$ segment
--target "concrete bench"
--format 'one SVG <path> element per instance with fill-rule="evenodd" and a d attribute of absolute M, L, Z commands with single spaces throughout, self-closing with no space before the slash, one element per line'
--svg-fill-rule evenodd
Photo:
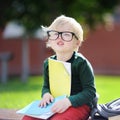
<path fill-rule="evenodd" d="M 24 115 L 16 114 L 16 110 L 10 109 L 0 109 L 0 120 L 21 120 L 23 116 Z"/>

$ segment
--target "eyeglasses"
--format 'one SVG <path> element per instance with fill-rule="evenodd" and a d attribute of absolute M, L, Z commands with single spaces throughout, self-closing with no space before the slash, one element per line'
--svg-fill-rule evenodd
<path fill-rule="evenodd" d="M 67 42 L 71 41 L 73 38 L 74 35 L 77 40 L 78 40 L 77 35 L 76 37 L 75 33 L 67 31 L 61 32 L 56 31 L 52 30 L 51 31 L 47 31 L 49 41 L 50 40 L 54 40 L 58 39 L 59 35 L 61 35 L 62 40 L 63 40 Z"/>

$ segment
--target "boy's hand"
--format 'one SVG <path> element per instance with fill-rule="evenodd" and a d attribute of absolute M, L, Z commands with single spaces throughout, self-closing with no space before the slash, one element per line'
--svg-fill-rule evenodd
<path fill-rule="evenodd" d="M 54 98 L 53 97 L 50 93 L 46 93 L 44 94 L 39 106 L 42 107 L 46 107 L 48 103 L 49 105 L 52 101 L 53 103 Z"/>
<path fill-rule="evenodd" d="M 53 106 L 51 110 L 53 111 L 51 112 L 58 113 L 62 113 L 68 109 L 71 105 L 71 103 L 68 98 L 66 98 L 61 100 L 60 100 L 56 102 Z"/>

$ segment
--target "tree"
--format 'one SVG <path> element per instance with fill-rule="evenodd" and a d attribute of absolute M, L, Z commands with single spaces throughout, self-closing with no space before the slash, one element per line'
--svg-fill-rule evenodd
<path fill-rule="evenodd" d="M 91 27 L 93 27 L 97 22 L 101 22 L 102 20 L 102 15 L 106 12 L 111 12 L 116 4 L 118 4 L 118 0 L 111 1 L 107 0 L 21 0 L 4 0 L 6 1 L 1 1 L 2 4 L 0 4 L 0 26 L 4 27 L 8 21 L 12 20 L 16 20 L 23 24 L 30 30 L 31 30 L 35 29 L 41 25 L 48 25 L 52 22 L 54 18 L 62 14 L 64 14 L 68 16 L 71 16 L 78 20 L 79 22 L 86 23 Z"/>

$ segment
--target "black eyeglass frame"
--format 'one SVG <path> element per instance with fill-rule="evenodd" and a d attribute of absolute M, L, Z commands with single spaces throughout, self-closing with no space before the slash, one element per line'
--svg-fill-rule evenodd
<path fill-rule="evenodd" d="M 60 34 L 62 39 L 62 40 L 67 42 L 72 41 L 73 37 L 74 36 L 78 41 L 78 38 L 75 33 L 68 31 L 59 32 L 54 30 L 49 30 L 48 32 L 47 30 L 48 40 L 50 35 L 49 32 L 57 32 L 58 33 L 58 37 L 55 39 L 53 40 L 57 40 Z M 62 33 L 71 33 L 72 35 L 72 36 L 71 40 L 67 41 L 62 38 Z M 54 39 L 49 39 L 52 40 Z"/>

